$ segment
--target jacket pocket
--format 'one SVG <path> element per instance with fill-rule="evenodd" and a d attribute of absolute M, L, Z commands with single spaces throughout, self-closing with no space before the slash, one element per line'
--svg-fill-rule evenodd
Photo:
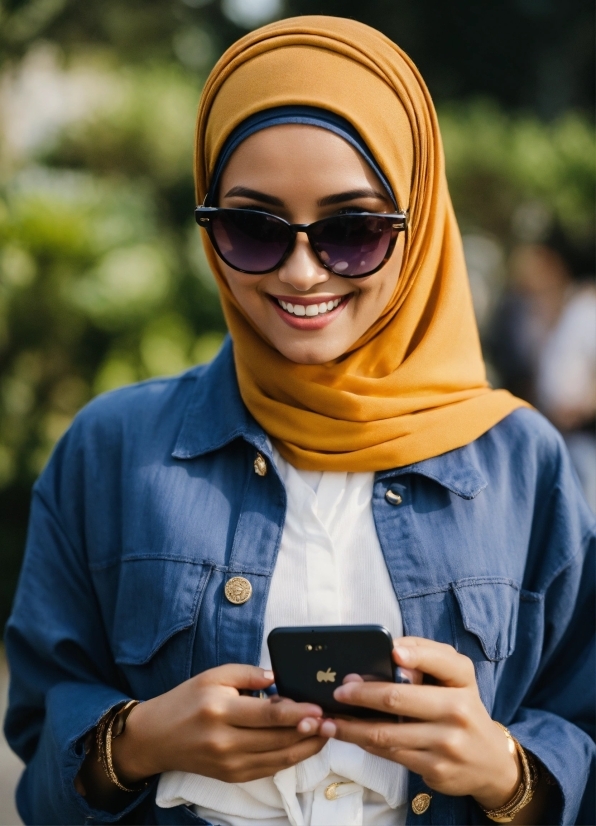
<path fill-rule="evenodd" d="M 467 635 L 456 628 L 457 647 L 460 652 L 476 660 L 485 658 L 493 662 L 498 662 L 510 656 L 515 648 L 520 595 L 519 589 L 516 584 L 509 580 L 496 578 L 476 579 L 459 580 L 451 585 L 458 605 L 463 628 Z M 469 639 L 469 634 L 476 639 Z"/>
<path fill-rule="evenodd" d="M 132 686 L 149 696 L 167 690 L 190 676 L 192 645 L 199 607 L 211 569 L 210 565 L 190 561 L 149 557 L 135 557 L 122 560 L 118 578 L 112 633 L 112 646 L 115 662 L 122 669 Z"/>

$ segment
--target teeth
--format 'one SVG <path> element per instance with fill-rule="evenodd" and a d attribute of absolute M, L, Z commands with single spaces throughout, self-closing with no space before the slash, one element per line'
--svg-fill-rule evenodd
<path fill-rule="evenodd" d="M 312 317 L 329 312 L 336 308 L 340 304 L 342 299 L 341 298 L 318 304 L 312 304 L 306 305 L 289 303 L 278 299 L 278 302 L 285 311 L 296 316 L 303 317 L 303 316 Z"/>

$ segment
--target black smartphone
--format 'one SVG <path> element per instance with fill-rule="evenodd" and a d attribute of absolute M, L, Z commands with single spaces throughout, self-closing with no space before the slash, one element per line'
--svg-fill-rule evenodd
<path fill-rule="evenodd" d="M 333 691 L 342 684 L 344 677 L 349 674 L 358 674 L 366 681 L 409 682 L 395 665 L 392 658 L 393 640 L 388 630 L 380 625 L 346 625 L 334 626 L 276 627 L 270 633 L 267 640 L 278 694 L 300 702 L 311 702 L 320 705 L 325 713 L 366 718 L 392 717 L 378 711 L 340 703 L 333 698 Z"/>

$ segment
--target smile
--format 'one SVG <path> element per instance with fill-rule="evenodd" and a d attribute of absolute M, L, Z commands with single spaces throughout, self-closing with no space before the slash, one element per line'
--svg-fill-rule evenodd
<path fill-rule="evenodd" d="M 342 300 L 343 299 L 339 298 L 326 302 L 307 304 L 305 305 L 300 303 L 294 304 L 276 298 L 277 303 L 281 306 L 284 311 L 298 317 L 313 317 L 325 314 L 332 311 L 338 307 Z"/>

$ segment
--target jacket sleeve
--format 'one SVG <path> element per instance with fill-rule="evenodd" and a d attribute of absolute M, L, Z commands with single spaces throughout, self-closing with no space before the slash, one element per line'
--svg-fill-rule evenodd
<path fill-rule="evenodd" d="M 542 493 L 539 520 L 535 537 L 536 553 L 544 561 L 539 565 L 543 578 L 540 587 L 524 596 L 538 602 L 540 622 L 523 632 L 532 635 L 531 645 L 542 650 L 534 681 L 509 725 L 510 730 L 523 746 L 537 756 L 558 784 L 560 792 L 558 812 L 550 812 L 548 823 L 571 824 L 590 824 L 596 822 L 594 807 L 595 765 L 594 723 L 595 709 L 595 651 L 594 647 L 595 589 L 595 541 L 594 518 L 583 501 L 565 451 L 556 477 Z"/>
<path fill-rule="evenodd" d="M 68 435 L 56 452 L 34 489 L 26 551 L 12 614 L 6 628 L 6 646 L 11 676 L 5 734 L 10 745 L 26 764 L 17 792 L 17 807 L 25 824 L 113 823 L 138 805 L 151 789 L 132 795 L 129 807 L 116 814 L 93 810 L 75 790 L 74 780 L 84 759 L 83 739 L 108 709 L 130 697 L 114 665 L 86 559 L 82 518 L 77 509 L 80 496 L 81 475 L 65 448 Z"/>
<path fill-rule="evenodd" d="M 588 541 L 588 555 L 574 561 L 554 582 L 546 598 L 546 618 L 559 638 L 553 651 L 544 664 L 534 688 L 524 702 L 510 726 L 510 730 L 523 746 L 536 755 L 557 782 L 562 794 L 562 806 L 558 816 L 548 822 L 564 824 L 587 824 L 596 822 L 594 807 L 594 780 L 595 758 L 594 733 L 594 680 L 595 668 L 594 645 L 594 537 Z M 564 605 L 574 606 L 571 621 L 564 625 Z"/>

